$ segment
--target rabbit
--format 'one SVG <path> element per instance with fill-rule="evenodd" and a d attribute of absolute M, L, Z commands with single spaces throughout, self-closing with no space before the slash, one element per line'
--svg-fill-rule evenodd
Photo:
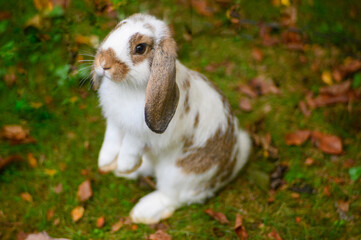
<path fill-rule="evenodd" d="M 177 208 L 192 203 L 202 203 L 235 177 L 246 162 L 251 148 L 251 141 L 248 134 L 239 128 L 237 118 L 233 115 L 229 102 L 216 86 L 203 75 L 184 66 L 177 60 L 176 43 L 167 24 L 151 15 L 143 14 L 135 14 L 120 22 L 103 41 L 97 51 L 93 65 L 92 84 L 94 89 L 98 91 L 99 100 L 106 123 L 105 137 L 99 154 L 98 167 L 103 171 L 113 171 L 116 176 L 134 179 L 140 176 L 153 176 L 156 180 L 156 190 L 140 199 L 130 213 L 131 220 L 135 223 L 153 224 L 170 217 Z"/>

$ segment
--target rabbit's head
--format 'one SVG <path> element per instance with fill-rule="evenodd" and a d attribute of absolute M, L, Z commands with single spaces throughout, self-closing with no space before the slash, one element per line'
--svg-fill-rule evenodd
<path fill-rule="evenodd" d="M 158 20 L 152 16 L 140 14 L 136 14 L 120 22 L 110 34 L 105 39 L 98 50 L 94 61 L 93 70 L 93 86 L 96 90 L 100 85 L 103 78 L 122 84 L 129 84 L 138 89 L 146 89 L 145 106 L 145 120 L 149 128 L 156 133 L 164 133 L 176 110 L 179 97 L 179 91 L 175 81 L 176 75 L 176 43 L 172 37 L 169 27 L 162 21 Z"/>

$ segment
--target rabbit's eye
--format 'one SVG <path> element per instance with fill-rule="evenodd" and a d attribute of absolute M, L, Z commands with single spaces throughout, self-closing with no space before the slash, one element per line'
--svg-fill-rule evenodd
<path fill-rule="evenodd" d="M 140 43 L 142 44 L 138 44 L 135 49 L 135 53 L 138 54 L 143 54 L 145 52 L 147 45 L 146 43 Z"/>

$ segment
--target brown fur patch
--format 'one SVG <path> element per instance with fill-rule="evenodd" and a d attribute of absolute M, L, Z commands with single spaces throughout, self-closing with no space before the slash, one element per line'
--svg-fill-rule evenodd
<path fill-rule="evenodd" d="M 149 30 L 154 33 L 155 32 L 155 28 L 150 24 L 148 23 L 146 23 L 142 26 L 145 28 Z"/>
<path fill-rule="evenodd" d="M 199 112 L 197 112 L 194 122 L 194 128 L 197 128 L 199 124 Z"/>
<path fill-rule="evenodd" d="M 126 75 L 129 71 L 129 70 L 128 66 L 117 58 L 115 53 L 113 49 L 109 48 L 110 49 L 100 51 L 96 56 L 95 59 L 94 63 L 96 67 L 101 67 L 110 73 L 111 76 L 113 81 L 121 81 Z"/>
<path fill-rule="evenodd" d="M 133 35 L 132 35 L 130 39 L 130 53 L 133 64 L 138 64 L 148 58 L 152 58 L 152 54 L 153 56 L 152 50 L 154 42 L 153 38 L 148 36 L 137 33 Z M 145 52 L 142 54 L 136 54 L 135 49 L 138 44 L 140 44 L 143 43 L 147 44 Z"/>
<path fill-rule="evenodd" d="M 182 84 L 182 87 L 184 91 L 188 91 L 190 88 L 190 80 L 189 79 L 185 79 Z"/>
<path fill-rule="evenodd" d="M 187 91 L 186 94 L 184 101 L 184 111 L 186 114 L 189 113 L 190 109 L 189 95 L 189 91 Z"/>

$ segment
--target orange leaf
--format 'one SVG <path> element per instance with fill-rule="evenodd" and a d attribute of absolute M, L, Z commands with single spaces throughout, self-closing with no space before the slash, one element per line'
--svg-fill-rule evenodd
<path fill-rule="evenodd" d="M 309 137 L 311 133 L 310 130 L 298 130 L 298 131 L 291 133 L 286 134 L 285 136 L 285 140 L 287 145 L 296 145 L 298 146 L 303 144 Z"/>
<path fill-rule="evenodd" d="M 275 229 L 274 228 L 272 232 L 268 234 L 268 238 L 269 237 L 275 240 L 282 240 L 282 239 L 278 233 L 277 233 Z"/>
<path fill-rule="evenodd" d="M 237 213 L 236 216 L 235 225 L 234 229 L 239 239 L 244 240 L 248 239 L 248 233 L 246 231 L 244 226 L 243 225 L 243 220 L 241 215 Z"/>
<path fill-rule="evenodd" d="M 37 166 L 37 161 L 35 157 L 34 157 L 32 153 L 28 153 L 27 156 L 29 164 L 32 168 L 38 167 Z"/>
<path fill-rule="evenodd" d="M 96 224 L 97 228 L 102 228 L 104 226 L 105 222 L 105 218 L 102 216 L 98 218 Z"/>
<path fill-rule="evenodd" d="M 20 193 L 22 194 L 20 195 L 22 199 L 26 201 L 27 202 L 32 202 L 33 200 L 32 196 L 28 193 L 26 192 L 22 192 L 24 193 Z"/>
<path fill-rule="evenodd" d="M 77 199 L 82 202 L 83 202 L 89 199 L 92 195 L 93 194 L 91 186 L 90 180 L 85 180 L 84 182 L 79 185 L 77 195 Z"/>
<path fill-rule="evenodd" d="M 35 8 L 39 11 L 47 10 L 51 10 L 53 9 L 53 5 L 52 5 L 51 1 L 47 0 L 33 0 Z"/>
<path fill-rule="evenodd" d="M 317 131 L 313 131 L 312 134 L 312 141 L 315 146 L 324 152 L 330 154 L 341 154 L 343 151 L 342 143 L 340 138 L 336 136 L 332 135 L 327 135 Z"/>
<path fill-rule="evenodd" d="M 163 231 L 163 230 L 160 230 L 156 231 L 153 235 L 152 233 L 149 237 L 149 240 L 172 240 L 172 237 L 168 234 Z"/>
<path fill-rule="evenodd" d="M 229 222 L 229 221 L 225 215 L 221 212 L 217 212 L 211 209 L 207 209 L 206 211 L 205 209 L 205 213 L 206 213 L 212 217 L 216 220 L 223 224 L 228 224 Z"/>
<path fill-rule="evenodd" d="M 111 232 L 114 233 L 120 230 L 121 228 L 124 224 L 123 220 L 122 219 L 120 220 L 111 226 Z"/>
<path fill-rule="evenodd" d="M 73 209 L 71 213 L 73 221 L 76 222 L 80 220 L 83 216 L 85 209 L 81 206 L 77 206 L 77 207 Z"/>
<path fill-rule="evenodd" d="M 49 209 L 51 210 L 48 210 L 46 217 L 49 222 L 54 216 L 54 209 Z"/>

